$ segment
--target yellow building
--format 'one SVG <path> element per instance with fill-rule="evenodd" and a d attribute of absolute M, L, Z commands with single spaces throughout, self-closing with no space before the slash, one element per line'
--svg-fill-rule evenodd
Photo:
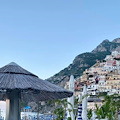
<path fill-rule="evenodd" d="M 100 75 L 104 75 L 108 73 L 108 71 L 102 71 L 102 68 L 100 67 L 95 67 L 91 66 L 93 67 L 89 68 L 87 72 L 91 74 L 94 73 L 96 73 Z"/>
<path fill-rule="evenodd" d="M 110 90 L 111 89 L 120 89 L 120 79 L 116 80 L 112 79 L 110 79 L 106 81 L 106 87 L 110 87 L 111 86 Z"/>
<path fill-rule="evenodd" d="M 108 91 L 112 89 L 112 86 L 108 84 L 106 84 L 105 87 L 105 91 Z"/>
<path fill-rule="evenodd" d="M 83 82 L 87 81 L 88 77 L 87 74 L 83 74 L 81 77 L 81 82 Z"/>
<path fill-rule="evenodd" d="M 66 82 L 65 87 L 63 88 L 68 89 L 69 89 L 69 82 L 70 81 Z"/>
<path fill-rule="evenodd" d="M 74 95 L 77 99 L 81 93 L 82 95 L 82 88 L 80 91 L 76 90 L 74 91 Z"/>
<path fill-rule="evenodd" d="M 88 98 L 87 108 L 88 110 L 93 109 L 91 110 L 96 110 L 96 105 L 100 108 L 103 104 L 101 99 L 95 98 Z"/>
<path fill-rule="evenodd" d="M 108 77 L 110 78 L 107 80 L 120 80 L 120 75 L 112 75 Z"/>

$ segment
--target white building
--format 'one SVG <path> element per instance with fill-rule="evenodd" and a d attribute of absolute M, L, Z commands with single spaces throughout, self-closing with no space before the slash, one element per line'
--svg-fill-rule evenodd
<path fill-rule="evenodd" d="M 118 51 L 114 51 L 111 53 L 113 57 L 115 57 L 120 54 Z"/>
<path fill-rule="evenodd" d="M 106 92 L 105 88 L 106 82 L 106 80 L 105 79 L 101 79 L 100 81 L 99 79 L 98 86 L 98 91 L 101 92 Z"/>
<path fill-rule="evenodd" d="M 105 60 L 109 60 L 113 59 L 111 55 L 106 55 Z"/>
<path fill-rule="evenodd" d="M 112 95 L 116 93 L 116 94 L 120 94 L 120 90 L 115 89 L 111 89 L 110 91 L 109 89 L 108 95 Z"/>
<path fill-rule="evenodd" d="M 89 85 L 88 84 L 87 91 L 89 95 L 96 95 L 97 93 L 98 88 L 98 84 L 92 83 Z"/>
<path fill-rule="evenodd" d="M 105 64 L 102 68 L 102 71 L 110 71 L 108 72 L 112 71 L 117 70 L 117 64 L 116 60 L 107 60 Z"/>

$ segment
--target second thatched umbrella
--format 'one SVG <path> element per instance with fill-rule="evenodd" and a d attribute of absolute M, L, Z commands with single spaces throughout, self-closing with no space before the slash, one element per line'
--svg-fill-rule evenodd
<path fill-rule="evenodd" d="M 0 69 L 0 93 L 1 91 L 0 98 L 2 100 L 6 100 L 7 106 L 6 116 L 6 120 L 20 120 L 20 101 L 26 102 L 35 101 L 35 102 L 48 100 L 61 99 L 63 98 L 72 96 L 73 93 L 55 85 L 48 82 L 40 79 L 35 75 L 28 71 L 24 69 L 15 63 L 11 63 L 1 68 Z"/>

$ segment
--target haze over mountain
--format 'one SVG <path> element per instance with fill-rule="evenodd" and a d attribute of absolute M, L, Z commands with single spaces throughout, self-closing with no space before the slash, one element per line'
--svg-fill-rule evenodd
<path fill-rule="evenodd" d="M 97 60 L 102 60 L 106 57 L 105 56 L 110 54 L 111 52 L 117 50 L 115 51 L 120 51 L 120 38 L 117 38 L 112 41 L 110 41 L 107 39 L 105 40 L 94 49 L 93 51 L 80 54 L 74 58 L 73 63 L 56 74 L 48 79 L 47 80 L 55 84 L 58 84 L 63 87 L 68 80 L 70 75 L 74 75 L 75 78 L 80 77 L 85 69 L 89 68 L 96 63 Z"/>

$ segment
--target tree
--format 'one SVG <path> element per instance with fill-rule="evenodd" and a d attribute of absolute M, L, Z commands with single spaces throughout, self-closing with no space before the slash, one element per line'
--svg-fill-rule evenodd
<path fill-rule="evenodd" d="M 70 113 L 73 109 L 73 108 L 72 104 L 67 101 L 67 99 L 64 99 L 60 100 L 56 100 L 55 102 L 56 106 L 54 112 L 55 113 L 57 117 L 56 120 L 63 120 L 64 119 L 66 115 L 68 104 L 72 106 L 72 109 L 67 110 L 69 111 Z M 68 119 L 70 120 L 70 118 Z"/>
<path fill-rule="evenodd" d="M 89 120 L 90 120 L 92 116 L 92 109 L 90 109 L 89 111 L 88 109 L 87 116 Z"/>
<path fill-rule="evenodd" d="M 119 111 L 120 105 L 120 95 L 116 94 L 110 96 L 109 95 L 105 96 L 105 98 L 103 102 L 104 103 L 99 109 L 97 105 L 96 106 L 96 114 L 100 120 L 101 119 L 108 118 L 108 120 L 115 120 L 113 119 L 117 120 L 118 118 L 117 112 Z"/>

